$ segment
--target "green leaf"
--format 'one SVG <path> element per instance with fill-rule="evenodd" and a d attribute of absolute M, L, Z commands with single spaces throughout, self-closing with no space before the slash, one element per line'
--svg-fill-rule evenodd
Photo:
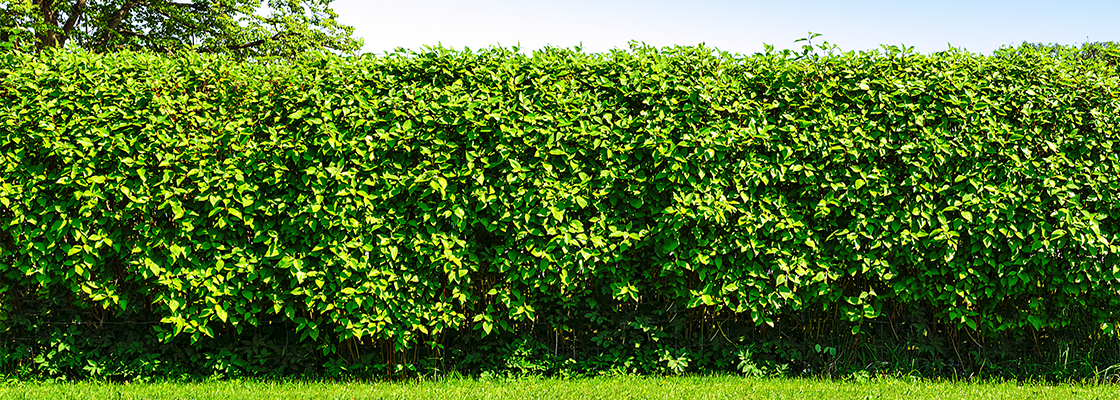
<path fill-rule="evenodd" d="M 169 203 L 173 211 L 174 219 L 181 219 L 184 215 L 184 209 L 182 208 L 182 204 L 180 200 L 176 199 L 170 199 Z"/>
<path fill-rule="evenodd" d="M 1043 322 L 1042 318 L 1036 315 L 1029 315 L 1027 318 L 1028 322 L 1037 330 L 1042 328 L 1043 326 Z"/>
<path fill-rule="evenodd" d="M 661 245 L 661 249 L 664 254 L 668 254 L 671 253 L 679 247 L 680 243 L 677 238 L 667 238 L 662 241 Z"/>
<path fill-rule="evenodd" d="M 165 270 L 149 258 L 144 258 L 144 263 L 153 276 L 159 276 Z"/>
<path fill-rule="evenodd" d="M 972 330 L 976 330 L 978 326 L 977 322 L 974 318 L 963 317 L 964 321 L 968 327 L 972 329 Z"/>
<path fill-rule="evenodd" d="M 228 315 L 226 311 L 221 305 L 215 305 L 214 308 L 216 314 L 222 322 L 227 322 Z"/>

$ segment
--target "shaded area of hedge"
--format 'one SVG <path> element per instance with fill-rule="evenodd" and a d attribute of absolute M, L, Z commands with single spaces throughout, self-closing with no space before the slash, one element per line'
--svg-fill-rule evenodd
<path fill-rule="evenodd" d="M 60 375 L 167 373 L 297 373 L 498 368 L 544 371 L 624 369 L 642 372 L 747 369 L 785 364 L 804 371 L 889 364 L 889 368 L 958 373 L 1053 363 L 1062 348 L 1092 348 L 1062 374 L 1083 375 L 1108 366 L 1120 320 L 1117 129 L 1120 124 L 1120 74 L 1109 57 L 1083 58 L 1025 46 L 989 57 L 954 51 L 925 55 L 907 52 L 731 55 L 700 47 L 657 48 L 636 46 L 602 55 L 551 48 L 528 56 L 499 48 L 473 52 L 442 50 L 361 58 L 311 57 L 292 63 L 236 63 L 219 57 L 79 54 L 5 55 L 0 72 L 0 334 L 3 368 Z"/>

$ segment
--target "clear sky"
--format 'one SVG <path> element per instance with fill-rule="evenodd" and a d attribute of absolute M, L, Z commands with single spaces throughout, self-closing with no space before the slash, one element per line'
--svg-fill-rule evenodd
<path fill-rule="evenodd" d="M 923 1 L 852 0 L 848 1 L 606 0 L 524 1 L 500 0 L 334 0 L 331 4 L 343 23 L 355 27 L 355 35 L 365 39 L 364 52 L 383 53 L 398 47 L 417 50 L 437 43 L 457 49 L 520 45 L 523 50 L 534 50 L 549 45 L 568 48 L 582 44 L 587 52 L 603 52 L 615 48 L 627 48 L 631 39 L 657 46 L 705 44 L 725 51 L 749 54 L 763 50 L 763 42 L 781 48 L 800 48 L 794 41 L 811 31 L 824 34 L 813 43 L 826 40 L 845 50 L 866 50 L 878 48 L 880 44 L 913 46 L 923 54 L 947 49 L 950 45 L 986 55 L 1003 45 L 1017 45 L 1024 41 L 1078 45 L 1087 41 L 1120 41 L 1120 0 L 1012 1 L 955 0 Z"/>

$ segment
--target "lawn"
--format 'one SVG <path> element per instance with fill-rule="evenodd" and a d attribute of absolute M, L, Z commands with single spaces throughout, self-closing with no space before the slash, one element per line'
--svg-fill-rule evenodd
<path fill-rule="evenodd" d="M 952 382 L 906 378 L 887 378 L 858 381 L 771 378 L 761 379 L 727 376 L 653 378 L 635 377 L 588 378 L 567 380 L 555 379 L 497 379 L 489 380 L 455 379 L 398 383 L 322 382 L 285 382 L 236 380 L 183 383 L 54 383 L 9 381 L 0 385 L 0 399 L 218 399 L 222 400 L 243 399 L 750 399 L 796 399 L 800 400 L 916 398 L 933 399 L 1120 399 L 1120 385 L 1097 385 L 1000 382 Z"/>

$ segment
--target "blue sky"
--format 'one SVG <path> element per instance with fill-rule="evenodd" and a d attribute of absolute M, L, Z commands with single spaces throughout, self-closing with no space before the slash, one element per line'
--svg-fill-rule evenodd
<path fill-rule="evenodd" d="M 728 52 L 749 53 L 763 51 L 763 42 L 780 48 L 800 48 L 793 41 L 811 31 L 825 34 L 820 38 L 848 50 L 878 49 L 880 44 L 914 46 L 918 52 L 928 53 L 947 49 L 951 45 L 987 55 L 1000 46 L 1030 42 L 1077 44 L 1087 41 L 1120 41 L 1120 1 L 1093 1 L 1085 0 L 992 2 L 979 0 L 905 1 L 728 1 L 706 0 L 679 1 L 589 0 L 541 1 L 481 0 L 412 0 L 408 1 L 334 0 L 331 7 L 339 14 L 341 22 L 355 27 L 355 36 L 365 38 L 364 52 L 383 53 L 398 47 L 415 49 L 439 43 L 458 49 L 518 45 L 526 51 L 546 46 L 570 47 L 582 44 L 586 52 L 601 52 L 625 47 L 631 39 L 658 46 L 705 44 Z"/>

